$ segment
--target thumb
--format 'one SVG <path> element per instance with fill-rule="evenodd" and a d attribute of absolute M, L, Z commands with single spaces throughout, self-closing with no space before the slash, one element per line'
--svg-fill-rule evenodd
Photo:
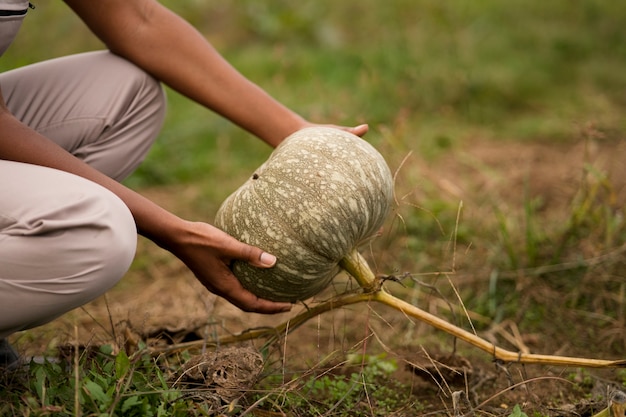
<path fill-rule="evenodd" d="M 276 264 L 277 258 L 273 255 L 263 251 L 259 257 L 259 265 L 257 266 L 268 267 L 272 267 Z"/>
<path fill-rule="evenodd" d="M 260 248 L 242 243 L 241 255 L 239 259 L 248 263 L 253 266 L 264 268 L 269 268 L 274 266 L 277 262 L 277 258 L 273 255 L 264 251 Z"/>

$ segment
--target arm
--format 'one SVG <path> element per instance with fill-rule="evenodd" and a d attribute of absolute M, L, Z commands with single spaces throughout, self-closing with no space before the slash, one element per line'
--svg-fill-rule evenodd
<path fill-rule="evenodd" d="M 232 67 L 195 28 L 154 0 L 101 0 L 94 2 L 79 0 L 64 0 L 106 45 L 111 51 L 126 58 L 184 95 L 225 117 L 273 146 L 277 145 L 284 138 L 295 131 L 311 124 L 272 98 L 263 90 L 248 80 Z M 361 126 L 353 132 L 362 136 L 368 128 Z"/>
<path fill-rule="evenodd" d="M 184 20 L 154 0 L 100 0 L 96 2 L 80 0 L 64 0 L 102 41 L 113 52 L 131 61 L 182 94 L 225 117 L 273 146 L 295 131 L 312 124 L 278 102 L 234 69 L 199 32 Z M 362 125 L 355 128 L 345 128 L 360 136 L 366 133 L 368 126 Z"/>
<path fill-rule="evenodd" d="M 240 259 L 260 267 L 270 267 L 275 260 L 261 250 L 242 243 L 206 223 L 192 222 L 183 220 L 89 166 L 73 156 L 53 142 L 23 124 L 10 114 L 5 105 L 0 90 L 0 159 L 22 162 L 55 168 L 81 176 L 105 187 L 120 197 L 129 208 L 135 220 L 139 233 L 149 238 L 162 247 L 172 252 L 188 266 L 202 283 L 212 292 L 225 298 L 245 311 L 253 311 L 265 313 L 275 313 L 289 310 L 291 305 L 283 303 L 275 303 L 260 299 L 244 289 L 228 268 L 228 264 L 235 259 Z"/>

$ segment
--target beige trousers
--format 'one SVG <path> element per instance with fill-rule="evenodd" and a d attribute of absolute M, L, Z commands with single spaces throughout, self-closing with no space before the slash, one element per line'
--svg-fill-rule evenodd
<path fill-rule="evenodd" d="M 26 164 L 0 160 L 0 339 L 15 332 L 43 324 L 97 297 L 112 287 L 126 272 L 134 256 L 136 245 L 136 229 L 130 212 L 120 199 L 106 189 L 82 178 L 57 170 Z M 159 132 L 165 112 L 165 98 L 159 83 L 130 63 L 108 52 L 94 52 L 52 60 L 0 74 L 0 85 L 9 110 L 21 121 L 59 144 L 73 154 L 113 178 L 121 181 L 139 165 Z"/>

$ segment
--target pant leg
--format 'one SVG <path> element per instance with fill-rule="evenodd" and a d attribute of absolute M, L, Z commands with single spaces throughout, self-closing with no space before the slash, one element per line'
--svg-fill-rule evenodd
<path fill-rule="evenodd" d="M 42 167 L 0 160 L 0 339 L 17 331 L 41 325 L 97 297 L 113 286 L 129 268 L 136 248 L 136 229 L 128 208 L 115 195 L 94 183 L 64 172 Z M 160 86 L 154 79 L 126 61 L 108 52 L 96 52 L 52 60 L 0 74 L 0 85 L 9 110 L 23 122 L 58 143 L 67 150 L 109 176 L 120 181 L 134 170 L 143 159 L 161 127 L 165 110 L 164 94 Z"/>
<path fill-rule="evenodd" d="M 77 176 L 53 169 L 15 162 L 0 160 L 0 339 L 14 332 L 43 324 L 97 297 L 113 286 L 127 271 L 135 254 L 136 242 L 136 228 L 129 210 L 119 198 L 101 186 Z"/>
<path fill-rule="evenodd" d="M 141 163 L 161 128 L 165 113 L 165 96 L 160 84 L 150 76 L 129 62 L 107 51 L 99 51 L 64 57 L 27 66 L 0 74 L 0 85 L 8 108 L 17 118 L 100 171 L 118 180 L 124 179 Z"/>

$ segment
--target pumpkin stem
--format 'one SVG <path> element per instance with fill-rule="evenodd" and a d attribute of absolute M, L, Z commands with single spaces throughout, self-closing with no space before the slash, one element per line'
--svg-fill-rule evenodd
<path fill-rule="evenodd" d="M 353 249 L 350 253 L 341 260 L 339 264 L 342 268 L 352 276 L 363 289 L 367 293 L 375 292 L 380 289 L 381 283 L 379 279 L 377 279 L 366 261 L 357 249 Z"/>

